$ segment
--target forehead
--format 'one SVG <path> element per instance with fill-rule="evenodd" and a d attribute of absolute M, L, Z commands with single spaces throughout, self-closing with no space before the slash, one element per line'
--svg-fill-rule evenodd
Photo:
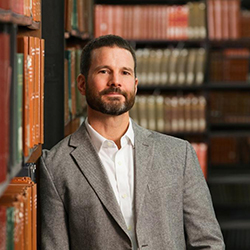
<path fill-rule="evenodd" d="M 105 47 L 98 48 L 93 50 L 91 54 L 91 64 L 102 63 L 110 63 L 115 62 L 120 64 L 121 63 L 125 63 L 130 65 L 128 66 L 134 67 L 134 60 L 132 55 L 130 51 L 126 49 L 115 46 L 111 47 L 103 46 Z"/>

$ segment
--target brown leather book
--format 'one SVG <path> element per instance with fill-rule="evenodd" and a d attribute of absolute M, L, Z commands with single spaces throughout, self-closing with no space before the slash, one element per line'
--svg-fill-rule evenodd
<path fill-rule="evenodd" d="M 29 92 L 29 73 L 28 71 L 29 67 L 28 62 L 29 64 L 28 45 L 28 37 L 26 36 L 21 36 L 17 38 L 17 51 L 18 53 L 22 53 L 24 56 L 24 61 L 23 66 L 24 64 L 23 73 L 23 152 L 25 157 L 29 156 L 30 144 L 30 140 L 29 119 L 29 111 L 30 107 Z"/>
<path fill-rule="evenodd" d="M 16 177 L 14 178 L 13 178 L 10 185 L 8 186 L 14 186 L 27 187 L 29 191 L 30 189 L 31 203 L 31 224 L 30 231 L 31 229 L 32 250 L 36 250 L 37 238 L 37 185 L 28 177 Z"/>
<path fill-rule="evenodd" d="M 17 187 L 9 185 L 0 199 L 0 204 L 3 205 L 7 206 L 11 206 L 15 208 L 15 235 L 14 234 L 15 245 L 21 246 L 19 247 L 14 248 L 28 250 L 32 249 L 31 246 L 31 206 L 30 195 L 31 191 L 30 188 L 24 187 L 17 186 L 19 187 Z"/>

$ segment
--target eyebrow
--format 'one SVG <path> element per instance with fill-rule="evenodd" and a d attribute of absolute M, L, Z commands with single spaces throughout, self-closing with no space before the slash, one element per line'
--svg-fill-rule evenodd
<path fill-rule="evenodd" d="M 99 66 L 98 66 L 93 70 L 97 71 L 104 68 L 105 70 L 105 68 L 110 69 L 111 69 L 110 66 L 106 65 L 101 65 Z M 122 67 L 122 70 L 126 70 L 130 72 L 130 73 L 134 73 L 134 71 L 129 67 Z"/>

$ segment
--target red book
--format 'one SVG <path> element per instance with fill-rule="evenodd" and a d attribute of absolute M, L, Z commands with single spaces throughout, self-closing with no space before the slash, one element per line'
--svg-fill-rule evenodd
<path fill-rule="evenodd" d="M 6 249 L 6 242 L 7 236 L 6 227 L 7 229 L 6 220 L 7 216 L 6 215 L 6 207 L 0 205 L 0 226 L 1 224 L 0 229 L 0 249 Z"/>
<path fill-rule="evenodd" d="M 215 11 L 214 0 L 211 0 L 207 1 L 207 3 L 208 8 L 207 11 L 208 11 L 207 13 L 208 27 L 209 39 L 213 40 L 214 38 L 215 40 Z"/>
<path fill-rule="evenodd" d="M 237 39 L 239 38 L 240 30 L 239 16 L 240 12 L 240 1 L 238 0 L 231 0 L 229 6 L 229 19 L 230 37 L 232 39 Z"/>
<path fill-rule="evenodd" d="M 229 39 L 229 17 L 230 19 L 229 10 L 229 6 L 230 4 L 228 0 L 222 0 L 222 33 L 223 39 Z"/>
<path fill-rule="evenodd" d="M 0 108 L 0 164 L 0 183 L 6 180 L 7 171 L 9 154 L 9 139 L 10 113 L 9 115 L 10 109 L 10 90 L 11 86 L 10 77 L 11 70 L 10 65 L 10 37 L 8 33 L 0 33 L 0 69 L 1 67 L 0 81 L 2 88 L 1 87 Z"/>
<path fill-rule="evenodd" d="M 214 8 L 215 24 L 215 39 L 220 40 L 223 38 L 222 35 L 222 1 L 220 0 L 214 0 Z"/>
<path fill-rule="evenodd" d="M 102 8 L 102 5 L 95 5 L 95 14 L 94 12 L 95 18 L 94 31 L 95 37 L 99 37 L 101 33 L 100 27 L 101 25 Z"/>

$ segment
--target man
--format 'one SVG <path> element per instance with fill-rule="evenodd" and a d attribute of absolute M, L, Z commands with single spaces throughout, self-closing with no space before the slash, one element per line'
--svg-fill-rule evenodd
<path fill-rule="evenodd" d="M 80 250 L 124 250 L 128 249 L 153 250 L 161 250 L 207 249 L 220 250 L 225 249 L 220 229 L 215 217 L 208 189 L 194 151 L 188 142 L 145 129 L 134 123 L 129 117 L 129 111 L 133 105 L 137 89 L 138 81 L 136 77 L 136 60 L 134 51 L 128 43 L 120 37 L 108 35 L 90 41 L 83 50 L 81 60 L 81 74 L 77 77 L 79 91 L 86 96 L 88 107 L 87 119 L 77 131 L 57 144 L 52 150 L 43 152 L 40 171 L 41 194 L 41 225 L 42 249 L 61 250 L 65 249 Z"/>

